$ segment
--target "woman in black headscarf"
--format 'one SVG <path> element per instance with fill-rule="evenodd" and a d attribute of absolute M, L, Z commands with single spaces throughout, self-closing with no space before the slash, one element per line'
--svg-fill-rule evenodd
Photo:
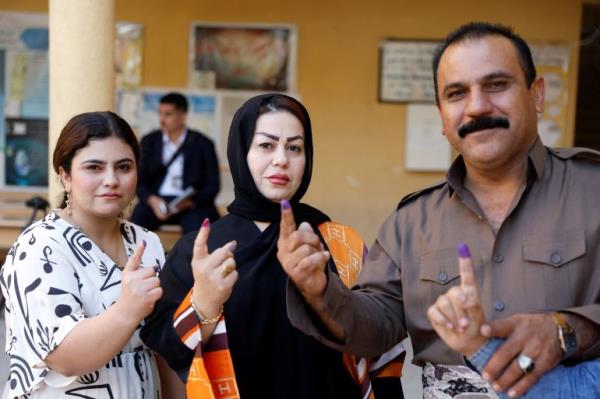
<path fill-rule="evenodd" d="M 287 319 L 285 296 L 287 277 L 277 259 L 277 244 L 281 211 L 280 202 L 286 200 L 292 205 L 295 221 L 308 223 L 316 230 L 330 218 L 311 206 L 299 202 L 308 188 L 311 179 L 313 151 L 311 126 L 307 110 L 295 99 L 281 94 L 269 94 L 252 97 L 236 112 L 230 129 L 227 154 L 234 185 L 235 198 L 228 208 L 229 214 L 212 225 L 205 221 L 199 233 L 185 235 L 173 248 L 160 275 L 164 294 L 141 333 L 146 344 L 160 353 L 187 384 L 188 398 L 208 398 L 227 393 L 227 397 L 258 398 L 359 398 L 361 391 L 344 362 L 343 354 L 325 346 L 294 328 Z M 336 273 L 336 268 L 331 260 L 329 267 Z"/>

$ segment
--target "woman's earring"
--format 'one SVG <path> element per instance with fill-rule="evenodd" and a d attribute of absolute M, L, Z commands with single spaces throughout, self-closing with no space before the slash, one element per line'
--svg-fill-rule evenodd
<path fill-rule="evenodd" d="M 70 217 L 72 217 L 72 213 L 71 202 L 70 192 L 66 192 L 66 202 L 65 200 L 66 205 L 67 215 Z"/>

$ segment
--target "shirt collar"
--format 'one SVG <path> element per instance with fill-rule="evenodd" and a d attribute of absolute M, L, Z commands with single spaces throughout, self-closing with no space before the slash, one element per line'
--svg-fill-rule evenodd
<path fill-rule="evenodd" d="M 183 143 L 186 137 L 188 132 L 187 129 L 184 129 L 183 133 L 180 135 L 178 141 L 175 143 L 172 144 L 174 144 L 178 147 Z M 169 143 L 172 143 L 170 140 L 167 132 L 163 130 L 162 133 L 162 141 L 163 145 L 165 145 Z"/>
<path fill-rule="evenodd" d="M 539 179 L 543 173 L 547 152 L 545 147 L 538 136 L 535 142 L 528 153 L 529 166 L 528 170 L 529 178 Z M 464 178 L 466 175 L 466 169 L 463 158 L 460 154 L 454 161 L 448 171 L 447 178 L 450 189 L 450 194 L 455 191 L 463 189 Z"/>

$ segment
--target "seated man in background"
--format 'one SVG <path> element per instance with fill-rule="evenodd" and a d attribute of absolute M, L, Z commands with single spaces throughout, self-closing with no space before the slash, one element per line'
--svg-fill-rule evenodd
<path fill-rule="evenodd" d="M 213 142 L 201 133 L 185 127 L 188 106 L 187 100 L 181 93 L 168 93 L 161 98 L 158 111 L 161 130 L 152 131 L 141 139 L 142 154 L 139 172 L 137 192 L 139 201 L 131 216 L 131 221 L 153 231 L 163 224 L 180 224 L 184 233 L 199 229 L 201 221 L 208 217 L 211 221 L 218 219 L 218 215 L 214 202 L 220 188 L 218 163 Z"/>

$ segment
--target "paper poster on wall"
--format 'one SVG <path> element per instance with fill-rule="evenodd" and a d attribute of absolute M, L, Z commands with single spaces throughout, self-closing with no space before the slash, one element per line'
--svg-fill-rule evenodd
<path fill-rule="evenodd" d="M 452 158 L 452 153 L 451 148 L 446 138 L 442 133 L 442 125 L 438 109 L 435 105 L 423 104 L 408 104 L 407 107 L 406 119 L 405 164 L 406 171 L 445 171 L 449 168 Z"/>
<path fill-rule="evenodd" d="M 44 119 L 6 118 L 6 137 L 5 162 L 4 167 L 7 185 L 24 187 L 31 186 L 47 186 L 48 182 L 48 120 Z"/>
<path fill-rule="evenodd" d="M 431 65 L 434 51 L 439 43 L 434 41 L 386 40 L 380 44 L 380 64 L 379 99 L 383 102 L 424 102 L 433 103 L 435 100 L 432 69 Z"/>
<path fill-rule="evenodd" d="M 48 15 L 10 12 L 0 12 L 0 87 L 0 146 L 3 150 L 0 154 L 0 187 L 8 186 L 13 188 L 35 190 L 47 185 L 47 156 L 48 94 Z"/>
<path fill-rule="evenodd" d="M 142 84 L 143 52 L 144 41 L 143 38 L 143 25 L 137 23 L 121 22 L 117 22 L 116 27 L 115 61 L 116 77 L 116 86 L 119 88 L 137 88 Z"/>
<path fill-rule="evenodd" d="M 190 88 L 205 90 L 230 90 L 289 91 L 295 90 L 296 28 L 292 25 L 208 23 L 196 22 L 191 25 L 190 39 L 189 74 L 188 84 Z"/>
<path fill-rule="evenodd" d="M 552 147 L 561 145 L 561 141 L 566 132 L 569 71 L 569 46 L 558 44 L 549 44 L 537 43 L 530 46 L 538 75 L 544 77 L 545 85 L 545 98 L 544 111 L 538 115 L 538 132 L 543 143 L 548 146 Z"/>

